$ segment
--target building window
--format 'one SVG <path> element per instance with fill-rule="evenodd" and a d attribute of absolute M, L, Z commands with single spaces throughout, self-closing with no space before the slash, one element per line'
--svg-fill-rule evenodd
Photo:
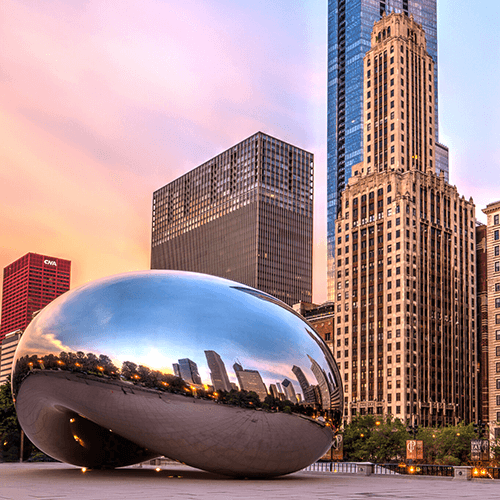
<path fill-rule="evenodd" d="M 500 216 L 499 214 L 495 214 L 497 215 L 494 215 L 494 224 L 497 225 L 500 223 Z"/>
<path fill-rule="evenodd" d="M 495 256 L 499 256 L 500 254 L 500 246 L 498 245 L 494 247 L 494 254 Z"/>
<path fill-rule="evenodd" d="M 499 406 L 500 404 L 500 395 L 497 395 L 496 398 L 496 405 Z"/>
<path fill-rule="evenodd" d="M 500 325 L 500 314 L 496 314 L 495 319 L 495 324 Z"/>
<path fill-rule="evenodd" d="M 500 261 L 496 261 L 494 265 L 494 268 L 495 272 L 499 272 L 500 270 Z"/>
<path fill-rule="evenodd" d="M 495 283 L 495 290 L 496 292 L 500 291 L 500 283 Z"/>
<path fill-rule="evenodd" d="M 500 356 L 500 346 L 496 346 L 496 355 L 497 357 Z"/>
<path fill-rule="evenodd" d="M 496 330 L 496 339 L 497 341 L 500 340 L 500 330 Z"/>
<path fill-rule="evenodd" d="M 494 233 L 494 240 L 499 240 L 500 238 L 500 230 L 495 230 Z"/>
<path fill-rule="evenodd" d="M 495 301 L 495 308 L 500 308 L 500 298 L 496 298 Z"/>
<path fill-rule="evenodd" d="M 500 362 L 497 362 L 496 365 L 496 372 L 499 373 L 500 373 Z"/>

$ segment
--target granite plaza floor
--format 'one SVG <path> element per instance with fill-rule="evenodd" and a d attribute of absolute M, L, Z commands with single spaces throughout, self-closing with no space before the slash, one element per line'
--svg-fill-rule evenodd
<path fill-rule="evenodd" d="M 237 480 L 208 473 L 180 465 L 163 466 L 158 473 L 154 467 L 132 467 L 107 471 L 88 471 L 84 473 L 79 469 L 61 463 L 41 464 L 12 464 L 2 463 L 0 467 L 0 500 L 58 500 L 62 499 L 81 500 L 145 499 L 149 500 L 164 499 L 196 499 L 200 498 L 221 500 L 230 499 L 303 499 L 312 500 L 341 499 L 346 500 L 373 499 L 481 499 L 498 499 L 500 495 L 500 480 L 476 479 L 469 481 L 454 480 L 449 478 L 434 478 L 372 475 L 367 477 L 350 474 L 336 474 L 309 472 L 299 472 L 291 475 L 269 480 Z"/>

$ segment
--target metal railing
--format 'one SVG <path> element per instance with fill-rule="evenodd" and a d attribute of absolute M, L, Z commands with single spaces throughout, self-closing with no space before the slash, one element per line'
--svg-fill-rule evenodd
<path fill-rule="evenodd" d="M 341 473 L 354 474 L 358 473 L 358 463 L 354 462 L 315 462 L 303 470 L 305 471 L 320 472 Z M 393 475 L 398 474 L 398 472 L 388 468 L 384 465 L 374 464 L 374 474 L 386 474 Z"/>
<path fill-rule="evenodd" d="M 373 464 L 373 468 L 372 473 L 378 475 L 402 475 L 425 476 L 454 477 L 455 473 L 455 466 L 444 465 L 422 464 L 390 463 L 386 464 Z M 321 461 L 312 464 L 303 470 L 313 472 L 333 473 L 354 474 L 358 473 L 358 462 L 333 462 Z M 471 474 L 472 478 L 485 479 L 500 479 L 500 467 L 492 467 L 488 466 L 482 467 L 479 466 L 475 467 L 471 467 Z"/>
<path fill-rule="evenodd" d="M 411 475 L 426 475 L 448 477 L 454 477 L 454 467 L 445 465 L 421 464 L 402 464 L 384 464 L 384 467 L 388 468 L 395 471 L 400 474 Z"/>
<path fill-rule="evenodd" d="M 500 467 L 488 467 L 490 466 L 482 467 L 479 466 L 472 469 L 472 478 L 489 479 L 500 479 Z"/>

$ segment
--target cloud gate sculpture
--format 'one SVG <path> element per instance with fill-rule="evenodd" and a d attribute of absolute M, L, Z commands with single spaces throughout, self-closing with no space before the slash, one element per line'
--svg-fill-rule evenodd
<path fill-rule="evenodd" d="M 100 468 L 125 466 L 163 455 L 201 469 L 227 475 L 249 477 L 271 477 L 300 470 L 321 457 L 329 448 L 342 414 L 343 397 L 341 379 L 332 355 L 318 334 L 289 307 L 271 296 L 236 282 L 201 274 L 171 271 L 146 271 L 124 274 L 98 280 L 66 293 L 55 300 L 35 317 L 24 334 L 17 349 L 12 374 L 12 384 L 19 421 L 28 438 L 44 452 L 59 460 L 83 467 Z"/>

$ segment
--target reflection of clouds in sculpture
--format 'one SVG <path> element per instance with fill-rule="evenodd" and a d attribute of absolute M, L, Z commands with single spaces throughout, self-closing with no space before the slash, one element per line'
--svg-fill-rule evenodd
<path fill-rule="evenodd" d="M 191 273 L 152 271 L 121 275 L 98 281 L 67 293 L 45 308 L 30 325 L 22 338 L 16 355 L 13 379 L 20 421 L 26 432 L 42 449 L 56 457 L 76 464 L 95 463 L 77 447 L 71 433 L 65 435 L 71 415 L 78 415 L 80 431 L 90 442 L 98 427 L 113 429 L 113 434 L 92 445 L 102 450 L 101 463 L 111 465 L 137 462 L 146 448 L 201 468 L 235 474 L 240 471 L 246 475 L 282 474 L 306 466 L 308 460 L 315 460 L 329 444 L 332 433 L 306 419 L 319 413 L 334 424 L 340 417 L 342 408 L 341 385 L 332 356 L 306 322 L 276 300 L 263 300 L 258 294 L 242 293 L 230 281 Z M 280 384 L 287 378 L 298 395 L 303 393 L 292 368 L 299 365 L 313 384 L 314 377 L 309 356 L 317 363 L 316 372 L 324 374 L 328 382 L 322 389 L 333 391 L 336 402 L 333 409 L 319 407 L 312 398 L 302 404 L 287 404 L 289 415 L 282 415 L 283 404 L 262 391 L 261 377 L 270 393 L 270 384 Z M 206 354 L 213 351 L 212 368 L 220 375 L 223 365 L 230 381 L 251 392 L 221 390 L 222 394 L 213 394 L 211 373 Z M 49 440 L 31 429 L 23 411 L 45 421 L 51 433 Z M 129 454 L 125 462 L 107 456 L 108 450 L 122 447 Z M 247 444 L 235 454 L 226 447 L 241 436 Z M 307 451 L 296 456 L 294 465 L 283 463 L 283 453 L 290 457 L 302 447 Z M 173 375 L 173 364 L 184 364 L 184 381 Z M 241 363 L 240 384 L 234 370 L 234 363 Z M 278 442 L 281 434 L 288 436 L 286 442 Z M 295 448 L 283 452 L 292 442 Z M 176 444 L 190 441 L 189 446 Z M 202 381 L 194 375 L 197 369 Z M 39 406 L 30 408 L 34 400 Z M 310 446 L 316 450 L 308 455 Z M 51 412 L 56 405 L 59 413 Z"/>
<path fill-rule="evenodd" d="M 22 348 L 24 349 L 24 353 L 30 355 L 36 354 L 42 356 L 46 354 L 54 353 L 58 354 L 60 352 L 70 350 L 72 350 L 60 340 L 57 334 L 44 331 L 37 327 L 37 317 L 32 322 L 32 333 L 29 337 L 25 336 L 21 337 Z"/>

